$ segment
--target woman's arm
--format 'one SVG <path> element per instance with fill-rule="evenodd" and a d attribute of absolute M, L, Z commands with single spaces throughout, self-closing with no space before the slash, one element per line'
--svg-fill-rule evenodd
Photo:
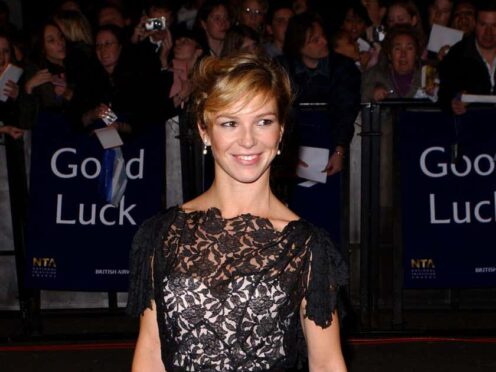
<path fill-rule="evenodd" d="M 340 342 L 339 320 L 338 319 L 337 311 L 333 311 L 331 324 L 328 328 L 323 328 L 315 324 L 315 322 L 305 317 L 306 300 L 303 300 L 300 309 L 300 318 L 305 339 L 307 344 L 309 368 L 309 372 L 346 372 L 347 370 L 342 353 Z"/>
<path fill-rule="evenodd" d="M 154 301 L 152 301 L 152 309 L 146 308 L 140 320 L 140 328 L 132 365 L 132 372 L 166 372 L 161 357 L 161 347 L 157 320 L 156 311 L 156 306 Z"/>

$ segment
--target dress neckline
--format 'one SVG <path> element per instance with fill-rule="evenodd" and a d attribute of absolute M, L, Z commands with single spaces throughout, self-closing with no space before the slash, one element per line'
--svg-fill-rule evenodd
<path fill-rule="evenodd" d="M 249 213 L 243 213 L 239 215 L 227 218 L 222 216 L 220 209 L 216 207 L 210 207 L 205 210 L 186 210 L 181 206 L 176 206 L 177 210 L 181 213 L 186 216 L 191 216 L 195 215 L 204 216 L 213 216 L 218 219 L 227 222 L 231 222 L 239 220 L 249 220 L 247 219 L 261 220 L 265 222 L 269 229 L 279 234 L 286 234 L 296 225 L 305 221 L 301 218 L 294 220 L 289 221 L 281 230 L 275 228 L 272 222 L 269 218 L 256 215 Z"/>

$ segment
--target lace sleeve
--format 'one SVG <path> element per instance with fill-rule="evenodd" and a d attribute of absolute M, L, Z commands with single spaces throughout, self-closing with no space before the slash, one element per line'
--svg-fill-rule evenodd
<path fill-rule="evenodd" d="M 340 253 L 335 247 L 327 232 L 321 229 L 315 229 L 308 243 L 311 253 L 311 258 L 309 280 L 307 285 L 305 317 L 313 321 L 319 326 L 323 328 L 330 326 L 332 319 L 332 312 L 336 309 L 338 300 L 338 293 L 341 287 L 347 284 L 348 278 L 348 272 L 347 267 Z"/>
<path fill-rule="evenodd" d="M 160 213 L 144 222 L 140 227 L 134 237 L 130 254 L 130 263 L 129 286 L 127 308 L 126 310 L 128 314 L 136 317 L 142 314 L 146 308 L 151 308 L 151 301 L 154 297 L 152 264 L 155 254 L 163 245 L 164 234 L 167 232 L 175 216 L 173 209 Z"/>

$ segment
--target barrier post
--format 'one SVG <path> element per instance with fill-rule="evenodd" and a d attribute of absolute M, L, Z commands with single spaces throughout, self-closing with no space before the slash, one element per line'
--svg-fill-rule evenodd
<path fill-rule="evenodd" d="M 15 140 L 6 135 L 6 157 L 12 224 L 13 229 L 14 251 L 16 267 L 20 314 L 23 329 L 22 330 L 23 335 L 28 336 L 41 331 L 40 310 L 40 291 L 25 288 L 25 271 L 26 250 L 25 241 L 25 235 L 27 208 L 28 192 L 26 170 L 24 155 L 24 144 L 22 140 Z"/>

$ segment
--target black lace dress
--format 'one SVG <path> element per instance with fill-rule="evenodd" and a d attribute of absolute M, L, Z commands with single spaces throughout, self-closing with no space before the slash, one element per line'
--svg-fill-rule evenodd
<path fill-rule="evenodd" d="M 347 276 L 345 265 L 325 232 L 302 220 L 290 222 L 282 231 L 276 230 L 268 219 L 246 214 L 230 219 L 222 218 L 220 211 L 214 208 L 204 211 L 186 212 L 177 206 L 145 222 L 136 235 L 131 256 L 131 267 L 128 311 L 135 315 L 141 314 L 150 304 L 150 299 L 155 299 L 163 362 L 167 371 L 260 371 L 289 368 L 293 366 L 297 357 L 299 310 L 302 299 L 307 299 L 306 316 L 322 327 L 329 327 L 336 304 L 338 288 L 345 284 Z"/>

